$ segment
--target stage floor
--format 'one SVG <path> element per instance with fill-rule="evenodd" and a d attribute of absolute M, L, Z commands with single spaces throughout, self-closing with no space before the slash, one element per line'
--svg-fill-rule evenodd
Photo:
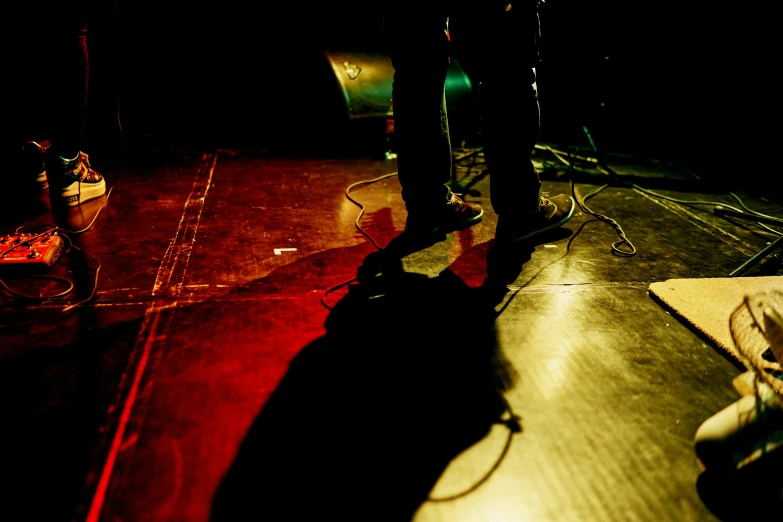
<path fill-rule="evenodd" d="M 385 520 L 426 522 L 722 520 L 734 504 L 753 504 L 747 497 L 726 495 L 705 479 L 693 451 L 693 436 L 702 422 L 738 398 L 731 381 L 744 369 L 706 337 L 669 313 L 647 293 L 651 283 L 672 279 L 725 278 L 775 237 L 749 225 L 715 216 L 710 205 L 688 205 L 659 197 L 738 204 L 729 194 L 657 166 L 630 164 L 616 170 L 637 186 L 614 182 L 586 201 L 588 208 L 615 221 L 638 252 L 633 257 L 612 254 L 619 230 L 580 209 L 563 229 L 529 248 L 499 253 L 493 238 L 496 218 L 489 201 L 489 181 L 477 150 L 455 150 L 455 187 L 486 209 L 482 223 L 423 244 L 410 244 L 401 233 L 406 219 L 394 160 L 359 157 L 294 157 L 247 149 L 151 149 L 131 152 L 121 163 L 104 165 L 110 195 L 65 213 L 53 211 L 44 196 L 1 217 L 4 234 L 20 226 L 57 225 L 73 246 L 45 273 L 73 282 L 74 289 L 61 298 L 23 299 L 4 292 L 1 300 L 0 401 L 4 455 L 1 518 L 8 520 L 202 521 L 213 520 Z M 17 292 L 45 297 L 64 291 L 64 281 L 34 279 L 12 272 L 2 280 Z M 542 148 L 536 154 L 546 192 L 571 192 L 570 178 Z M 577 193 L 584 197 L 611 180 L 585 171 L 574 178 Z M 783 209 L 755 194 L 737 193 L 748 207 L 777 216 Z M 745 276 L 780 276 L 779 266 L 761 262 Z M 505 286 L 484 285 L 488 273 Z"/>

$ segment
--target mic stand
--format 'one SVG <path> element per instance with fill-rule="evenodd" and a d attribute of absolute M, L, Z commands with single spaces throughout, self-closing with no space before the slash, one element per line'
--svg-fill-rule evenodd
<path fill-rule="evenodd" d="M 742 274 L 752 267 L 757 264 L 771 252 L 778 247 L 783 247 L 783 234 L 745 262 L 739 267 L 729 274 L 729 277 L 734 277 Z M 716 206 L 714 210 L 714 214 L 720 216 L 728 216 L 766 224 L 783 226 L 783 219 L 761 216 L 734 211 L 721 206 Z"/>

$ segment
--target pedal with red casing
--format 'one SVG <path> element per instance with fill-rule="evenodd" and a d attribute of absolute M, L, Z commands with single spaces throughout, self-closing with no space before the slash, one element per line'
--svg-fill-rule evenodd
<path fill-rule="evenodd" d="M 0 266 L 31 267 L 51 267 L 61 255 L 64 243 L 58 232 L 53 231 L 40 234 L 22 234 L 0 235 Z"/>

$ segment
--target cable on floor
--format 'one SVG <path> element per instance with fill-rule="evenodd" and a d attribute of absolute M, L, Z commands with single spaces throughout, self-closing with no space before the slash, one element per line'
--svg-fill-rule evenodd
<path fill-rule="evenodd" d="M 97 258 L 75 245 L 69 236 L 82 234 L 90 230 L 103 210 L 107 206 L 110 196 L 117 181 L 118 177 L 116 177 L 107 191 L 105 200 L 87 226 L 79 230 L 64 229 L 53 224 L 46 224 L 30 226 L 20 226 L 15 230 L 15 234 L 21 234 L 25 230 L 34 230 L 43 227 L 49 227 L 45 231 L 32 235 L 24 241 L 13 245 L 0 253 L 0 259 L 21 245 L 30 244 L 35 240 L 43 236 L 54 233 L 58 233 L 66 243 L 63 247 L 62 254 L 66 254 L 73 248 L 94 260 L 97 264 L 92 287 L 88 297 L 79 301 L 70 304 L 58 310 L 56 314 L 24 323 L 17 323 L 10 325 L 4 325 L 0 324 L 0 328 L 25 327 L 50 319 L 93 300 L 97 291 L 98 281 L 101 264 Z M 27 300 L 43 302 L 49 300 L 66 298 L 75 288 L 74 282 L 66 278 L 41 274 L 31 274 L 25 278 L 59 282 L 65 284 L 66 288 L 59 292 L 47 295 L 38 295 L 26 294 L 15 290 L 4 280 L 0 278 L 0 287 L 12 297 Z"/>
<path fill-rule="evenodd" d="M 700 205 L 718 207 L 723 207 L 736 212 L 750 214 L 761 217 L 776 219 L 780 218 L 756 211 L 748 207 L 735 192 L 728 193 L 742 208 L 738 208 L 723 202 L 703 200 L 687 200 L 675 198 L 655 192 L 623 179 L 607 165 L 603 164 L 598 158 L 572 155 L 569 157 L 576 157 L 581 160 L 594 164 L 595 168 L 600 172 L 625 185 L 631 187 L 635 190 L 653 197 L 688 206 L 696 206 Z M 562 156 L 568 153 L 547 146 L 538 147 L 549 151 L 560 161 L 566 165 L 572 173 L 572 189 L 573 183 L 574 162 L 566 160 Z M 757 227 L 777 236 L 783 235 L 779 230 L 760 222 L 751 222 Z M 591 197 L 608 185 L 604 185 L 588 197 Z M 687 171 L 696 179 L 701 179 L 694 173 Z M 622 229 L 618 227 L 618 235 Z M 614 247 L 621 241 L 612 245 Z M 620 238 L 625 238 L 623 233 Z"/>
<path fill-rule="evenodd" d="M 372 184 L 398 175 L 397 171 L 373 179 L 359 181 L 348 186 L 345 191 L 345 195 L 347 199 L 359 207 L 360 211 L 354 222 L 356 229 L 362 234 L 369 239 L 379 252 L 382 249 L 375 239 L 362 229 L 359 223 L 365 212 L 365 206 L 350 196 L 351 191 L 358 187 Z M 467 168 L 469 174 L 472 167 L 476 165 L 483 165 L 483 153 L 482 148 L 466 149 L 458 149 L 456 148 L 452 150 L 452 156 L 454 167 L 458 167 L 464 160 L 472 160 Z M 321 302 L 327 309 L 331 310 L 334 308 L 325 301 L 327 295 L 357 281 L 357 276 L 348 280 L 342 282 L 327 289 L 322 296 Z"/>
<path fill-rule="evenodd" d="M 701 205 L 723 207 L 741 213 L 748 213 L 760 217 L 766 217 L 774 219 L 781 219 L 776 217 L 761 213 L 748 208 L 740 198 L 733 192 L 728 193 L 741 205 L 742 209 L 729 205 L 723 202 L 700 200 L 684 200 L 671 197 L 648 190 L 635 184 L 623 181 L 626 184 L 632 187 L 636 190 L 645 194 L 661 199 L 684 205 L 696 206 Z M 754 225 L 778 236 L 783 235 L 783 233 L 763 223 L 754 222 Z M 612 175 L 611 171 L 606 173 Z"/>
<path fill-rule="evenodd" d="M 378 251 L 383 250 L 373 237 L 363 230 L 359 223 L 365 212 L 365 206 L 349 195 L 354 188 L 361 186 L 369 185 L 398 175 L 397 171 L 372 179 L 359 181 L 348 186 L 345 191 L 345 195 L 347 199 L 359 207 L 360 211 L 354 222 L 355 228 L 362 234 L 369 239 L 371 243 L 375 246 Z M 354 277 L 331 287 L 324 291 L 321 298 L 321 302 L 327 309 L 332 310 L 333 306 L 329 305 L 326 300 L 327 295 L 356 281 L 358 277 Z"/>
<path fill-rule="evenodd" d="M 513 411 L 503 395 L 498 393 L 499 397 L 504 403 L 509 414 L 509 418 L 496 421 L 497 424 L 502 424 L 508 427 L 509 431 L 505 444 L 499 455 L 487 472 L 477 481 L 467 489 L 458 493 L 443 497 L 427 498 L 431 502 L 447 502 L 467 495 L 474 491 L 484 484 L 499 467 L 509 450 L 513 439 L 514 434 L 522 431 L 518 416 Z M 383 250 L 373 237 L 363 230 L 359 223 L 365 212 L 365 206 L 351 196 L 351 191 L 357 187 L 372 184 L 398 175 L 397 171 L 373 179 L 360 181 L 349 185 L 345 191 L 346 198 L 359 207 L 360 211 L 354 222 L 356 229 L 371 241 L 378 251 Z M 333 308 L 326 300 L 327 295 L 358 280 L 356 276 L 329 288 L 322 293 L 321 302 L 330 312 Z M 474 159 L 479 155 L 475 150 L 463 156 L 457 156 L 454 161 L 460 161 L 468 157 Z"/>
<path fill-rule="evenodd" d="M 509 429 L 507 437 L 504 446 L 492 466 L 485 472 L 483 476 L 466 489 L 457 493 L 442 497 L 433 497 L 427 498 L 427 502 L 446 502 L 455 500 L 464 497 L 478 489 L 482 485 L 487 482 L 492 475 L 499 467 L 510 449 L 514 434 L 521 430 L 518 426 L 518 418 L 512 415 L 512 419 L 497 421 L 496 424 L 508 425 Z"/>
<path fill-rule="evenodd" d="M 550 147 L 541 147 L 550 152 L 563 163 L 568 167 L 570 174 L 570 183 L 572 196 L 575 201 L 583 213 L 587 214 L 613 227 L 620 239 L 611 245 L 612 253 L 619 256 L 626 257 L 630 257 L 636 255 L 637 251 L 636 247 L 631 243 L 621 225 L 615 220 L 605 215 L 592 210 L 587 206 L 586 201 L 599 193 L 609 186 L 605 184 L 594 191 L 581 198 L 579 196 L 576 190 L 575 179 L 574 155 L 568 152 L 570 160 L 563 157 L 563 153 Z M 588 160 L 595 160 L 595 158 L 586 158 L 582 157 L 581 159 Z"/>

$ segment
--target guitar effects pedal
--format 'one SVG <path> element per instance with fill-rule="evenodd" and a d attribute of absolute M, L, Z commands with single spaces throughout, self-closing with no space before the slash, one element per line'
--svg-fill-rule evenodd
<path fill-rule="evenodd" d="M 19 267 L 51 267 L 57 260 L 62 252 L 64 243 L 61 237 L 55 231 L 42 234 L 22 234 L 0 235 L 0 267 L 4 265 Z"/>

